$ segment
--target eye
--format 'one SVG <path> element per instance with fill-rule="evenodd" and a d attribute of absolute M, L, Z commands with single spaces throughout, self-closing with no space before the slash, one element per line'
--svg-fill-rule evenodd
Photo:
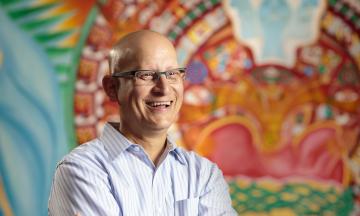
<path fill-rule="evenodd" d="M 154 76 L 155 72 L 153 71 L 138 71 L 137 76 L 139 78 L 145 80 L 153 80 L 154 78 Z"/>
<path fill-rule="evenodd" d="M 180 71 L 178 70 L 172 70 L 168 71 L 168 76 L 171 78 L 178 78 L 180 73 Z"/>

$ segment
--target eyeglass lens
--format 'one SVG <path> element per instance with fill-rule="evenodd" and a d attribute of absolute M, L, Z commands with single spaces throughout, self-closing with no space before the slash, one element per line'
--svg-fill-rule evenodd
<path fill-rule="evenodd" d="M 183 73 L 179 70 L 175 69 L 177 70 L 171 70 L 162 72 L 152 71 L 139 71 L 134 75 L 142 81 L 152 82 L 157 80 L 159 79 L 161 75 L 165 75 L 165 76 L 169 82 L 177 82 L 183 79 Z"/>

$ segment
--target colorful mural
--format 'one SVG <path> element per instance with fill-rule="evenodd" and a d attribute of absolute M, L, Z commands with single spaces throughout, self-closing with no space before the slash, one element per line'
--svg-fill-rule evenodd
<path fill-rule="evenodd" d="M 229 182 L 234 207 L 240 215 L 360 215 L 360 2 L 356 0 L 225 0 L 193 0 L 163 1 L 132 0 L 65 1 L 50 0 L 18 1 L 0 0 L 0 159 L 0 215 L 45 215 L 48 190 L 56 163 L 66 151 L 97 136 L 106 120 L 117 120 L 117 105 L 109 101 L 101 88 L 101 77 L 108 72 L 107 54 L 112 44 L 126 33 L 139 29 L 150 29 L 167 35 L 177 49 L 180 64 L 186 66 L 189 70 L 185 86 L 184 104 L 177 122 L 171 129 L 171 134 L 181 146 L 200 153 L 218 164 Z"/>

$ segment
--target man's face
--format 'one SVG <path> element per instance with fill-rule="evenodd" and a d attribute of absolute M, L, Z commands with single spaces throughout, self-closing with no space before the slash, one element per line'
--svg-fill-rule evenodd
<path fill-rule="evenodd" d="M 176 119 L 178 113 L 182 103 L 183 97 L 183 79 L 176 83 L 170 83 L 163 74 L 159 79 L 151 84 L 145 84 L 140 82 L 135 78 L 120 78 L 120 85 L 118 91 L 118 99 L 120 103 L 120 111 L 122 128 L 142 134 L 144 132 L 155 131 L 162 131 L 167 130 Z M 171 69 L 178 68 L 175 52 L 172 47 L 160 45 L 158 46 L 151 46 L 151 50 L 146 47 L 138 49 L 132 63 L 128 64 L 132 67 L 128 70 L 146 70 L 165 71 Z"/>

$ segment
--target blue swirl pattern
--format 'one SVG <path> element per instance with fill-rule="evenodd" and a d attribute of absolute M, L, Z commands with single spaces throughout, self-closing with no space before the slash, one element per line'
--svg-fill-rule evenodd
<path fill-rule="evenodd" d="M 33 39 L 8 18 L 4 10 L 0 7 L 0 49 L 3 54 L 3 61 L 0 65 L 0 177 L 3 183 L 4 189 L 11 207 L 15 215 L 47 215 L 47 203 L 52 177 L 56 163 L 67 150 L 67 146 L 63 113 L 58 83 L 54 68 L 44 51 Z"/>

